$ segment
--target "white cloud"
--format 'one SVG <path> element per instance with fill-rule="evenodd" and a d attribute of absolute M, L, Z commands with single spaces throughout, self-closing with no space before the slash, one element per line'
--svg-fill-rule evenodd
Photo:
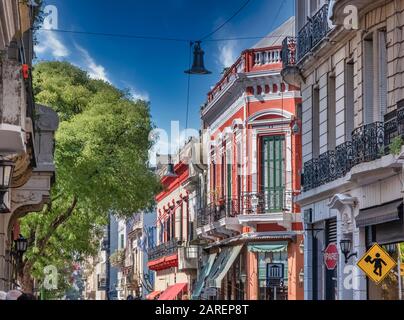
<path fill-rule="evenodd" d="M 218 61 L 221 67 L 224 68 L 230 67 L 236 60 L 237 58 L 236 45 L 236 41 L 229 41 L 219 45 L 219 57 Z"/>
<path fill-rule="evenodd" d="M 55 58 L 63 58 L 69 56 L 70 52 L 56 33 L 51 31 L 40 31 L 38 38 L 39 42 L 35 47 L 35 52 L 40 55 L 51 54 Z"/>
<path fill-rule="evenodd" d="M 129 91 L 134 100 L 139 100 L 150 101 L 150 97 L 148 93 L 146 92 L 141 92 L 130 86 Z"/>
<path fill-rule="evenodd" d="M 96 63 L 87 50 L 80 46 L 76 44 L 75 46 L 76 48 L 79 52 L 84 60 L 84 65 L 81 66 L 87 71 L 89 75 L 92 79 L 103 80 L 107 82 L 111 82 L 108 78 L 107 73 L 105 67 Z"/>

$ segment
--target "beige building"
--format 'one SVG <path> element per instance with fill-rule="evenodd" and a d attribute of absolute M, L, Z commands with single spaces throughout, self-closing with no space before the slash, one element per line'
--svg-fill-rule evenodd
<path fill-rule="evenodd" d="M 7 290 L 15 286 L 15 263 L 12 253 L 14 249 L 13 242 L 19 235 L 18 219 L 27 213 L 41 210 L 50 197 L 50 190 L 55 170 L 53 161 L 54 133 L 58 126 L 58 115 L 48 107 L 35 105 L 32 88 L 31 65 L 33 54 L 33 38 L 31 27 L 35 18 L 35 12 L 26 4 L 17 0 L 1 0 L 0 5 L 0 168 L 1 174 L 0 188 L 0 290 Z"/>
<path fill-rule="evenodd" d="M 93 257 L 89 257 L 83 266 L 84 274 L 83 278 L 84 282 L 84 288 L 83 295 L 85 300 L 107 300 L 107 255 L 106 251 L 108 243 L 104 237 L 100 242 L 99 250 L 97 255 Z"/>
<path fill-rule="evenodd" d="M 393 272 L 378 286 L 367 280 L 365 275 L 355 264 L 374 243 L 384 245 L 397 260 L 399 244 L 404 242 L 403 201 L 402 144 L 404 117 L 403 47 L 404 1 L 353 0 L 319 1 L 297 0 L 296 37 L 284 39 L 283 56 L 288 59 L 282 73 L 288 83 L 301 87 L 302 99 L 302 150 L 303 165 L 302 194 L 297 198 L 305 218 L 305 299 L 397 299 L 401 294 L 399 290 L 401 280 Z M 324 250 L 330 245 L 336 245 L 340 253 L 336 269 L 328 270 L 324 263 Z"/>

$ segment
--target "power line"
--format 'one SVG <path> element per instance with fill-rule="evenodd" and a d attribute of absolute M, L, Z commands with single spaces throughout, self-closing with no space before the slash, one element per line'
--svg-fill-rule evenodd
<path fill-rule="evenodd" d="M 65 33 L 83 35 L 97 36 L 101 36 L 119 38 L 127 38 L 143 40 L 154 40 L 165 41 L 184 42 L 188 43 L 193 41 L 191 40 L 180 38 L 166 37 L 158 36 L 134 35 L 128 34 L 120 34 L 99 32 L 83 31 L 68 30 L 60 29 L 37 29 L 40 31 L 50 32 Z M 203 41 L 205 42 L 213 42 L 230 41 L 245 40 L 268 39 L 272 38 L 287 37 L 292 35 L 279 35 L 275 36 L 251 36 L 241 37 L 223 38 L 209 39 Z"/>
<path fill-rule="evenodd" d="M 187 93 L 186 118 L 186 125 L 185 129 L 188 129 L 189 113 L 190 95 L 191 73 L 188 73 L 187 86 Z M 193 42 L 190 42 L 189 59 L 189 70 L 191 67 L 192 61 L 191 63 L 192 57 L 192 50 Z"/>
<path fill-rule="evenodd" d="M 163 37 L 157 36 L 135 35 L 127 34 L 107 33 L 101 32 L 79 31 L 71 30 L 57 29 L 39 29 L 40 31 L 53 32 L 62 33 L 79 34 L 84 35 L 103 36 L 107 37 L 124 38 L 139 39 L 150 40 L 171 41 L 182 42 L 186 42 L 188 43 L 192 40 L 186 39 L 177 38 Z"/>
<path fill-rule="evenodd" d="M 251 2 L 251 0 L 247 0 L 234 14 L 223 23 L 214 30 L 200 39 L 200 41 L 202 41 L 210 37 L 214 34 L 218 32 L 220 30 L 233 19 Z"/>

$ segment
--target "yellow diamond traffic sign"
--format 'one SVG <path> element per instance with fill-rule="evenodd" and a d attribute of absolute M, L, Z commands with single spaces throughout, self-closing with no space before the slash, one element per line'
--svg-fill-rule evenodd
<path fill-rule="evenodd" d="M 389 255 L 386 252 L 382 247 L 377 244 L 375 244 L 359 261 L 357 264 L 365 273 L 371 280 L 378 284 L 384 279 L 393 268 L 397 265 L 393 258 Z"/>

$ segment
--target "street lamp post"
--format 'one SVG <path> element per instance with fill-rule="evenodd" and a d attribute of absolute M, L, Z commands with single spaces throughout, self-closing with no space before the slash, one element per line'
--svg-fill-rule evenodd
<path fill-rule="evenodd" d="M 357 252 L 355 252 L 351 253 L 352 247 L 352 241 L 348 239 L 345 239 L 340 241 L 340 245 L 341 251 L 343 254 L 345 258 L 345 262 L 346 264 L 348 263 L 350 258 L 354 256 L 357 257 Z"/>

